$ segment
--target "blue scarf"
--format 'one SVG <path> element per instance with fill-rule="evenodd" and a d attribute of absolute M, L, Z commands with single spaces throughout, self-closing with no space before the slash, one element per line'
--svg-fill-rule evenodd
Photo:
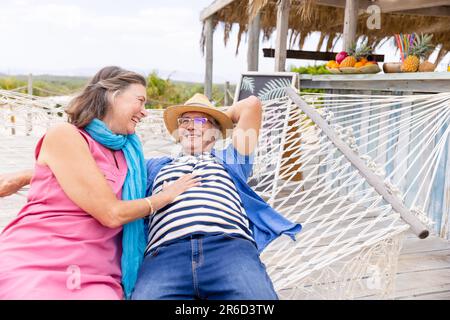
<path fill-rule="evenodd" d="M 128 169 L 122 192 L 122 200 L 132 200 L 146 197 L 146 190 L 147 174 L 143 152 L 141 143 L 136 134 L 126 135 L 120 135 L 114 134 L 100 119 L 94 119 L 85 129 L 90 135 L 95 140 L 107 148 L 114 150 L 122 150 L 126 159 Z M 122 283 L 126 298 L 129 299 L 136 283 L 138 272 L 143 259 L 146 243 L 143 219 L 138 219 L 123 226 L 122 253 L 121 261 L 122 277 Z"/>

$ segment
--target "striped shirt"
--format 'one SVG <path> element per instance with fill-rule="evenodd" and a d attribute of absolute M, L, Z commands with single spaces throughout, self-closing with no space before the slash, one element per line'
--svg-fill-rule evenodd
<path fill-rule="evenodd" d="M 254 241 L 249 226 L 249 221 L 241 200 L 233 181 L 222 165 L 218 163 L 210 153 L 205 153 L 195 156 L 185 156 L 179 157 L 161 169 L 154 181 L 152 194 L 160 192 L 165 181 L 169 183 L 176 180 L 184 174 L 192 173 L 202 177 L 201 186 L 191 188 L 180 195 L 171 203 L 155 212 L 149 219 L 149 227 L 148 242 L 146 253 L 162 244 L 167 244 L 173 240 L 197 233 L 206 234 L 213 234 L 224 233 L 245 238 Z"/>

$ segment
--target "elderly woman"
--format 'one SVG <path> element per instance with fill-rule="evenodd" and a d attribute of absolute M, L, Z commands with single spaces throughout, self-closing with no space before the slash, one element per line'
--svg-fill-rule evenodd
<path fill-rule="evenodd" d="M 130 265 L 138 266 L 142 261 L 132 259 L 136 254 L 129 255 L 137 241 L 145 241 L 144 237 L 130 240 L 129 235 L 139 234 L 136 230 L 143 229 L 142 218 L 169 204 L 180 194 L 192 187 L 199 185 L 199 179 L 191 175 L 184 175 L 172 184 L 163 188 L 162 192 L 146 198 L 146 171 L 141 145 L 135 134 L 135 126 L 145 116 L 146 80 L 138 74 L 115 67 L 107 67 L 98 72 L 83 91 L 70 104 L 68 109 L 69 123 L 61 124 L 50 129 L 38 142 L 35 152 L 36 161 L 27 202 L 18 215 L 0 234 L 0 299 L 121 299 L 123 295 L 122 283 L 126 286 L 128 282 L 135 283 L 135 274 L 127 274 Z M 4 186 L 3 190 L 14 189 L 18 185 Z"/>

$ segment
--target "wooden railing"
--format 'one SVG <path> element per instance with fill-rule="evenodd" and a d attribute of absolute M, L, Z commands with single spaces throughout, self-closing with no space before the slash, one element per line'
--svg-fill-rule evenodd
<path fill-rule="evenodd" d="M 404 94 L 427 93 L 450 92 L 450 72 L 419 72 L 415 73 L 365 74 L 345 74 L 339 75 L 335 74 L 327 75 L 300 75 L 300 89 L 324 89 L 330 92 L 337 90 L 341 93 L 346 91 L 350 92 L 361 91 L 374 91 L 381 92 L 385 94 Z"/>

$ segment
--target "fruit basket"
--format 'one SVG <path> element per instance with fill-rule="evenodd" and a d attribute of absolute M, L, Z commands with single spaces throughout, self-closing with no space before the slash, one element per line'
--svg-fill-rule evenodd
<path fill-rule="evenodd" d="M 366 43 L 357 48 L 355 44 L 348 50 L 346 51 L 339 52 L 336 56 L 335 60 L 331 60 L 325 65 L 328 71 L 334 74 L 374 74 L 380 72 L 381 70 L 377 63 L 374 59 L 372 55 L 372 48 Z"/>
<path fill-rule="evenodd" d="M 381 71 L 380 67 L 376 64 L 375 63 L 371 63 L 365 65 L 361 67 L 341 67 L 333 68 L 327 67 L 327 70 L 334 74 L 375 74 Z"/>

